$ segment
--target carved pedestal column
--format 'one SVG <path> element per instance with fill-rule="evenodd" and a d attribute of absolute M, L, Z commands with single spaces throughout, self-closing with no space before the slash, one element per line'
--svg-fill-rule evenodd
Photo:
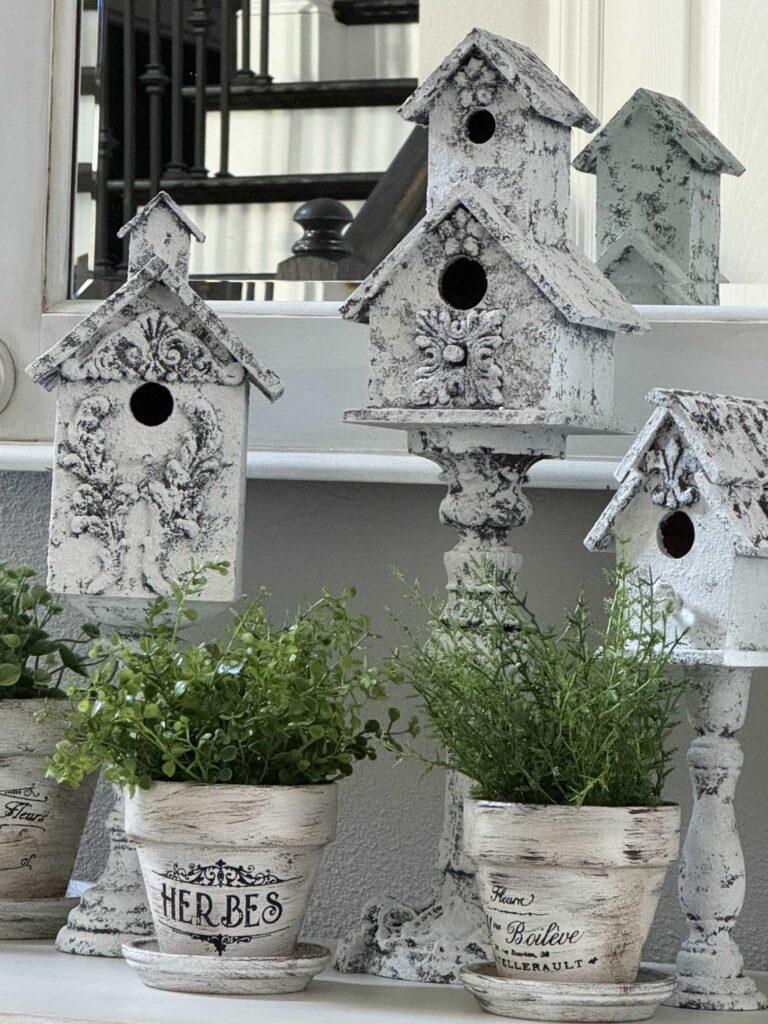
<path fill-rule="evenodd" d="M 60 930 L 55 943 L 57 949 L 62 952 L 91 956 L 122 957 L 122 944 L 132 939 L 151 937 L 154 933 L 135 847 L 128 840 L 124 830 L 124 805 L 122 793 L 115 786 L 115 802 L 106 823 L 110 838 L 110 850 L 106 866 L 97 883 L 85 892 L 78 905 L 70 913 L 67 925 Z"/>
<path fill-rule="evenodd" d="M 562 436 L 550 430 L 456 428 L 409 430 L 409 450 L 439 463 L 449 490 L 440 507 L 440 521 L 457 529 L 461 539 L 445 556 L 448 597 L 444 611 L 468 624 L 478 620 L 478 607 L 466 592 L 475 564 L 490 562 L 514 584 L 523 559 L 510 548 L 509 532 L 525 523 L 532 510 L 521 488 L 529 467 L 545 456 L 563 456 L 565 443 Z M 491 958 L 487 928 L 476 891 L 474 867 L 463 850 L 463 803 L 472 783 L 459 773 L 451 773 L 447 781 L 444 824 L 438 851 L 438 866 L 443 877 L 438 892 L 423 906 L 415 909 L 391 900 L 370 904 L 364 911 L 360 928 L 340 941 L 334 966 L 340 971 L 375 974 L 388 977 L 427 982 L 458 983 L 458 969 L 464 964 Z M 464 594 L 458 593 L 458 585 L 464 582 Z"/>
<path fill-rule="evenodd" d="M 697 734 L 687 753 L 694 794 L 693 812 L 682 852 L 679 880 L 679 897 L 691 928 L 676 961 L 680 978 L 668 1005 L 705 1010 L 753 1010 L 768 1007 L 768 1001 L 743 970 L 743 958 L 731 934 L 745 897 L 744 861 L 734 813 L 734 795 L 744 756 L 736 736 L 746 717 L 751 671 L 747 669 L 702 665 L 690 668 L 695 684 L 688 717 Z"/>

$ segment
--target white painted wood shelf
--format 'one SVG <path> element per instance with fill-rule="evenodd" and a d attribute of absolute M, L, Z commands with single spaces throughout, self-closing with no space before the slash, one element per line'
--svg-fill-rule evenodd
<path fill-rule="evenodd" d="M 326 971 L 303 993 L 273 997 L 251 996 L 208 996 L 163 992 L 147 988 L 122 960 L 80 957 L 57 953 L 50 944 L 41 942 L 0 942 L 0 1022 L 27 1024 L 45 1020 L 57 1024 L 212 1024 L 254 1024 L 255 1020 L 275 1024 L 449 1024 L 456 1022 L 491 1020 L 463 990 L 436 985 L 419 985 Z M 653 1019 L 659 1024 L 746 1024 L 743 1013 L 709 1013 L 661 1008 Z M 768 1024 L 768 1011 L 749 1013 L 748 1024 Z M 768 978 L 760 975 L 761 987 L 765 988 Z"/>

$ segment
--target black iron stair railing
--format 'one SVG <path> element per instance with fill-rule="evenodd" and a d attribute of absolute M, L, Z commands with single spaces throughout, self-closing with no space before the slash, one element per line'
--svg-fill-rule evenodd
<path fill-rule="evenodd" d="M 416 85 L 412 79 L 293 82 L 275 82 L 270 72 L 270 2 L 261 0 L 259 11 L 258 67 L 252 67 L 252 0 L 101 0 L 97 67 L 81 71 L 81 90 L 96 95 L 98 106 L 97 166 L 78 167 L 78 191 L 91 193 L 96 204 L 93 276 L 112 279 L 126 266 L 126 255 L 115 233 L 153 193 L 164 187 L 181 202 L 198 204 L 292 201 L 301 202 L 328 196 L 339 200 L 366 199 L 382 177 L 378 172 L 337 174 L 233 175 L 230 164 L 230 115 L 233 110 L 398 105 Z M 206 166 L 206 114 L 217 109 L 221 118 L 217 168 L 211 174 Z"/>
<path fill-rule="evenodd" d="M 180 203 L 193 205 L 303 201 L 330 196 L 346 200 L 366 199 L 377 185 L 382 175 L 378 172 L 342 172 L 338 173 L 298 173 L 279 175 L 268 175 L 213 177 L 202 179 L 189 175 L 176 178 L 163 178 L 161 183 Z M 89 165 L 79 165 L 78 170 L 78 191 L 96 197 L 98 177 Z M 135 200 L 139 205 L 145 202 L 153 195 L 150 180 L 146 177 L 133 180 Z M 107 179 L 106 185 L 108 197 L 120 197 L 124 190 L 124 179 Z"/>

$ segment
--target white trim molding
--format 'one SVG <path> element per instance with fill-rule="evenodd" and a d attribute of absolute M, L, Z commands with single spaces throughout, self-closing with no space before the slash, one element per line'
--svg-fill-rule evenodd
<path fill-rule="evenodd" d="M 249 450 L 247 457 L 247 478 L 252 479 L 358 483 L 414 484 L 431 485 L 440 484 L 439 468 L 429 461 L 410 454 L 363 452 L 264 451 Z M 590 458 L 543 461 L 532 468 L 528 483 L 529 487 L 598 490 L 616 489 L 613 473 L 618 465 L 616 461 Z M 43 472 L 51 470 L 53 463 L 53 445 L 48 443 L 0 442 L 0 471 Z"/>
<path fill-rule="evenodd" d="M 337 302 L 214 303 L 217 312 L 266 364 L 274 367 L 286 385 L 285 396 L 272 406 L 253 393 L 251 404 L 248 476 L 264 479 L 436 484 L 439 471 L 430 463 L 406 452 L 406 431 L 386 431 L 343 423 L 344 410 L 367 405 L 368 335 L 365 327 L 339 319 Z M 644 396 L 654 386 L 679 387 L 768 399 L 768 307 L 696 307 L 656 306 L 638 308 L 651 327 L 647 334 L 620 338 L 617 347 L 615 401 L 632 434 L 649 416 Z M 566 461 L 546 461 L 533 468 L 529 486 L 598 489 L 613 487 L 612 471 L 631 439 L 629 435 L 571 437 Z M 46 406 L 35 421 L 37 435 L 16 438 L 0 447 L 0 469 L 43 470 L 50 466 L 53 398 L 40 392 Z M 42 315 L 41 351 L 55 343 L 95 306 L 89 302 L 64 302 Z"/>

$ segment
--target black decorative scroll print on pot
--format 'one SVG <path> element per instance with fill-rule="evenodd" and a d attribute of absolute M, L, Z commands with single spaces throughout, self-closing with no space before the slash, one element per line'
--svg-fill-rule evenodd
<path fill-rule="evenodd" d="M 192 863 L 185 867 L 175 864 L 166 872 L 155 872 L 163 880 L 158 893 L 164 923 L 170 930 L 213 946 L 220 957 L 232 944 L 246 944 L 266 930 L 272 935 L 283 914 L 283 900 L 278 887 L 286 881 L 269 870 L 256 871 L 253 866 L 232 865 L 221 859 L 209 864 Z"/>

